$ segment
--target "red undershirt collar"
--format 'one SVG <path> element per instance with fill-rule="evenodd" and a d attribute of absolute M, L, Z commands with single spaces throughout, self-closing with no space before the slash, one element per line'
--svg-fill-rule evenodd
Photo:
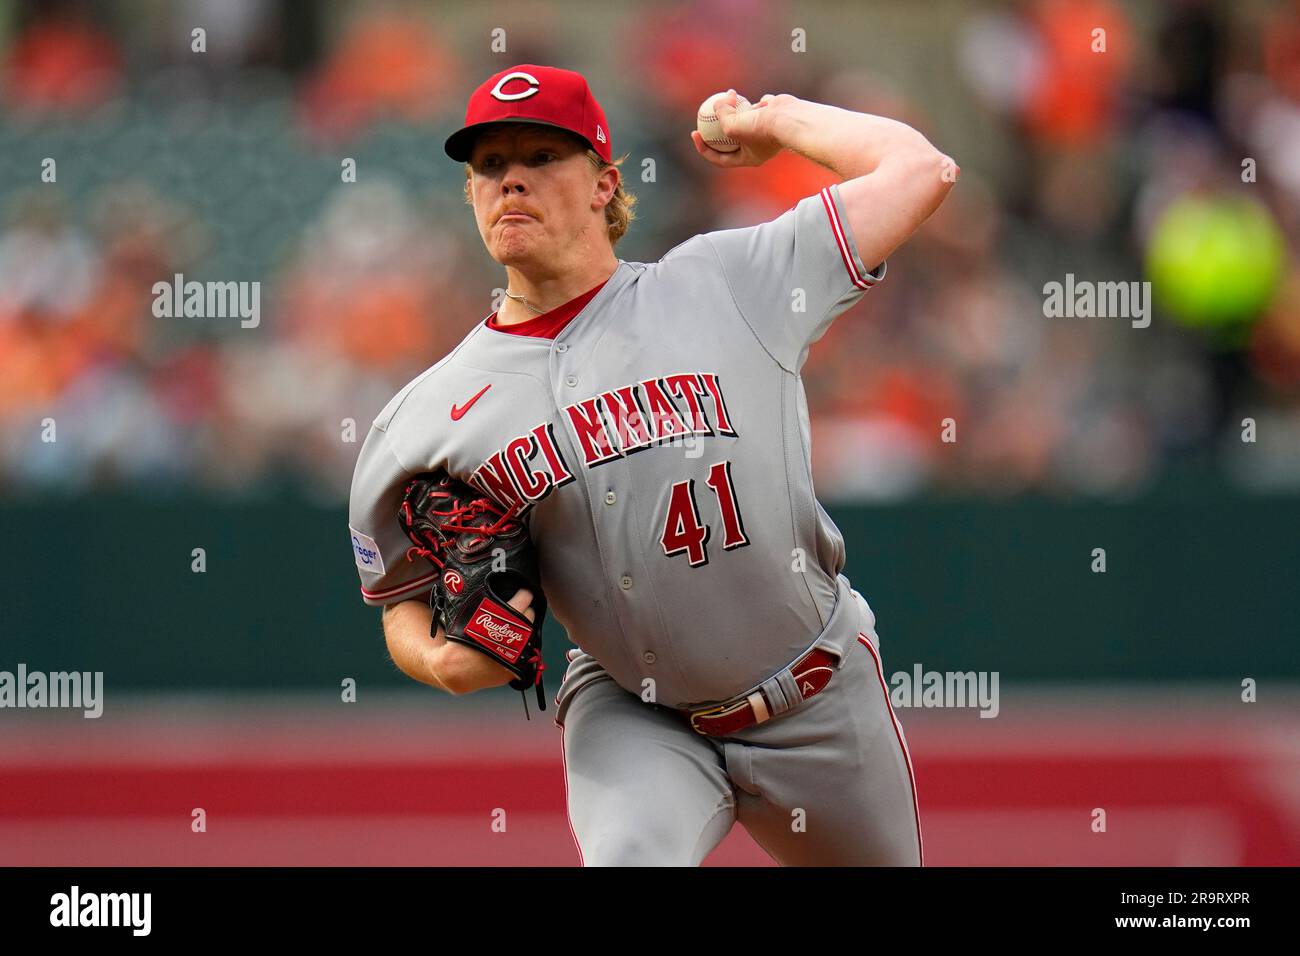
<path fill-rule="evenodd" d="M 505 326 L 497 325 L 497 312 L 492 313 L 486 321 L 488 327 L 500 332 L 531 337 L 555 338 L 563 329 L 594 297 L 608 281 L 607 279 L 581 295 L 547 312 L 520 323 Z"/>

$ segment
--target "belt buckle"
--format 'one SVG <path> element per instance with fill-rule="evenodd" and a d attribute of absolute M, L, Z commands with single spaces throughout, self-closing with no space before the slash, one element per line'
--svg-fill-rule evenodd
<path fill-rule="evenodd" d="M 761 724 L 773 718 L 770 702 L 761 686 L 748 693 L 721 703 L 689 712 L 689 721 L 692 729 L 701 734 L 708 736 L 708 732 L 700 728 L 696 722 L 697 718 L 705 718 L 717 716 L 729 712 L 743 704 L 749 705 L 754 725 Z M 813 660 L 818 653 L 833 660 L 835 656 L 819 647 L 814 646 L 786 668 L 794 675 L 801 666 Z M 822 690 L 822 687 L 818 687 L 807 697 L 800 691 L 799 705 Z"/>
<path fill-rule="evenodd" d="M 690 724 L 693 730 L 702 735 L 708 736 L 706 731 L 700 728 L 696 722 L 697 718 L 716 716 L 725 711 L 728 704 L 724 703 L 690 712 Z"/>

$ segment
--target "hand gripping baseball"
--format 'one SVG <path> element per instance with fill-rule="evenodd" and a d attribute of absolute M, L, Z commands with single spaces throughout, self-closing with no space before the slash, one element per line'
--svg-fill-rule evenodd
<path fill-rule="evenodd" d="M 707 98 L 697 113 L 697 128 L 690 133 L 698 153 L 715 166 L 730 168 L 761 165 L 782 150 L 782 144 L 775 135 L 773 117 L 776 112 L 786 107 L 794 98 L 786 94 L 766 94 L 757 103 L 751 104 L 732 89 Z M 711 137 L 721 137 L 716 148 L 709 141 Z"/>
<path fill-rule="evenodd" d="M 443 471 L 415 476 L 407 485 L 398 513 L 399 522 L 413 545 L 407 552 L 408 561 L 422 556 L 441 571 L 431 594 L 434 635 L 441 625 L 447 639 L 478 649 L 515 675 L 509 686 L 522 692 L 534 686 L 539 709 L 545 710 L 541 634 L 547 606 L 541 587 L 536 555 L 523 523 L 477 490 Z M 533 593 L 533 621 L 508 603 L 518 590 L 526 588 Z"/>

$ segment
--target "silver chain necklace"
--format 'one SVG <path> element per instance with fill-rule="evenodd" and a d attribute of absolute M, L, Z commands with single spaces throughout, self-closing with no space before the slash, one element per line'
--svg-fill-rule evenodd
<path fill-rule="evenodd" d="M 503 290 L 506 296 L 522 303 L 536 314 L 544 314 L 546 310 L 538 308 L 530 303 L 526 298 L 521 295 L 516 295 L 511 293 L 507 290 Z"/>
<path fill-rule="evenodd" d="M 539 314 L 543 314 L 549 310 L 541 309 L 532 305 L 524 296 L 511 293 L 507 290 L 503 290 L 506 296 L 522 303 L 533 312 Z M 621 264 L 622 260 L 618 260 L 618 263 Z M 617 272 L 617 264 L 616 269 Z"/>

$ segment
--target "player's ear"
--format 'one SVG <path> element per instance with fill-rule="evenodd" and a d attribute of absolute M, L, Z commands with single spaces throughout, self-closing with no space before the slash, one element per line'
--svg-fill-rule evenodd
<path fill-rule="evenodd" d="M 608 164 L 597 170 L 593 187 L 593 209 L 605 207 L 613 198 L 617 191 L 621 178 L 621 174 L 618 168 L 612 164 Z"/>

